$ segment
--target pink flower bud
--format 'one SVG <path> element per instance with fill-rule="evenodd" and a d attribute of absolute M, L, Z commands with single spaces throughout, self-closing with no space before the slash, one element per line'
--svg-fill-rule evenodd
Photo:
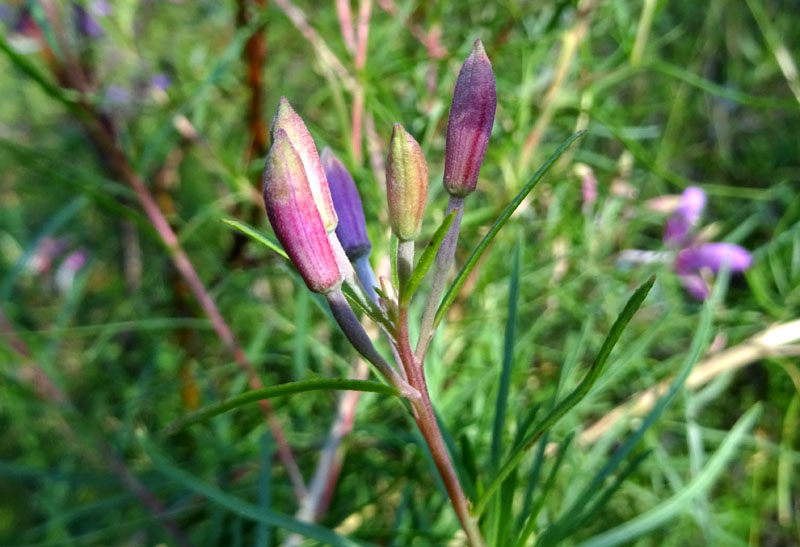
<path fill-rule="evenodd" d="M 319 293 L 327 293 L 339 286 L 342 278 L 316 203 L 315 203 L 301 157 L 292 144 L 286 132 L 281 128 L 273 133 L 273 144 L 267 157 L 263 174 L 263 194 L 268 217 L 277 237 L 311 291 Z"/>
<path fill-rule="evenodd" d="M 451 195 L 457 197 L 464 197 L 476 189 L 479 172 L 488 144 L 494 120 L 497 103 L 495 80 L 491 64 L 480 40 L 476 40 L 469 56 L 462 66 L 456 84 L 448 121 L 446 141 L 446 152 L 444 176 L 444 186 Z"/>
<path fill-rule="evenodd" d="M 390 221 L 394 233 L 402 241 L 412 240 L 419 234 L 426 205 L 428 188 L 428 173 L 426 161 L 419 144 L 400 124 L 394 124 L 386 168 L 386 181 Z"/>
<path fill-rule="evenodd" d="M 302 161 L 310 189 L 327 232 L 334 232 L 338 222 L 328 185 L 314 141 L 302 119 L 294 110 L 286 98 L 282 97 L 272 121 L 271 130 L 271 136 L 274 142 L 278 131 L 283 130 Z"/>

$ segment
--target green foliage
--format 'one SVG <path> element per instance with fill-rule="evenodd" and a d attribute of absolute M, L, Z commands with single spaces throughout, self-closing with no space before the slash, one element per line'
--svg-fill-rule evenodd
<path fill-rule="evenodd" d="M 117 2 L 109 15 L 94 14 L 105 34 L 96 39 L 79 38 L 67 2 L 11 2 L 15 13 L 0 29 L 0 394 L 0 545 L 176 544 L 163 520 L 137 495 L 136 484 L 147 488 L 187 539 L 195 545 L 278 545 L 295 531 L 309 544 L 447 545 L 460 527 L 405 405 L 382 383 L 356 380 L 358 357 L 331 320 L 323 302 L 307 293 L 272 236 L 258 197 L 263 156 L 253 152 L 246 50 L 253 29 L 265 28 L 263 119 L 268 122 L 279 96 L 289 96 L 320 146 L 330 145 L 348 164 L 364 201 L 375 272 L 397 283 L 388 225 L 381 165 L 393 122 L 401 122 L 417 137 L 427 157 L 431 186 L 415 275 L 405 293 L 416 316 L 425 300 L 428 269 L 448 220 L 442 177 L 447 116 L 458 67 L 476 37 L 482 38 L 497 78 L 499 110 L 476 192 L 467 199 L 451 285 L 436 317 L 440 325 L 424 365 L 447 447 L 488 543 L 508 545 L 789 545 L 800 536 L 798 509 L 798 367 L 782 346 L 698 386 L 692 375 L 705 360 L 741 344 L 771 324 L 795 320 L 800 306 L 800 116 L 797 71 L 800 24 L 792 2 L 657 2 L 397 2 L 393 15 L 373 1 L 365 66 L 358 70 L 342 36 L 334 4 L 295 0 L 312 29 L 299 30 L 277 2 L 249 3 L 250 23 L 236 25 L 236 2 Z M 665 194 L 676 195 L 688 185 L 699 185 L 710 194 L 700 233 L 716 241 L 736 242 L 754 252 L 754 266 L 744 275 L 717 278 L 715 296 L 702 306 L 685 293 L 670 261 L 626 262 L 626 249 L 664 252 Z M 174 268 L 171 255 L 108 151 L 92 140 L 87 108 L 98 107 L 133 169 L 145 182 L 265 387 L 262 393 L 247 392 L 247 378 Z M 335 461 L 341 474 L 317 523 L 301 523 L 292 481 L 262 412 L 244 403 L 282 393 L 270 400 L 308 486 L 345 391 L 343 385 L 364 388 Z M 52 72 L 53 62 L 65 59 L 43 7 L 55 5 L 91 88 L 83 98 L 63 85 L 73 74 Z M 588 440 L 584 432 L 626 400 L 658 384 L 649 406 Z M 622 333 L 618 315 L 635 287 L 654 273 L 658 280 Z M 353 83 L 364 85 L 364 143 L 353 145 Z M 31 8 L 49 50 L 17 31 L 20 8 Z M 584 203 L 582 165 L 598 180 L 596 201 Z M 72 251 L 85 252 L 86 262 L 73 276 L 62 264 Z M 202 424 L 161 435 L 181 415 Z M 149 85 L 155 72 L 172 79 L 165 93 Z M 388 358 L 392 351 L 374 328 L 376 347 Z M 248 236 L 241 254 L 232 252 L 241 232 Z M 68 395 L 69 403 L 56 402 L 52 387 Z M 573 56 L 563 73 L 557 63 L 568 52 Z M 54 241 L 61 250 L 50 256 L 42 251 Z M 432 36 L 447 51 L 436 56 Z"/>

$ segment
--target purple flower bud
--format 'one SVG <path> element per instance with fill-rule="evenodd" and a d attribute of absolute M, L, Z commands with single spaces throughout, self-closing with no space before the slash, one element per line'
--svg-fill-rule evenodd
<path fill-rule="evenodd" d="M 710 290 L 707 283 L 699 273 L 689 273 L 684 275 L 680 275 L 681 282 L 687 292 L 692 296 L 703 301 L 707 299 L 710 293 Z"/>
<path fill-rule="evenodd" d="M 425 158 L 417 141 L 399 124 L 395 124 L 393 130 L 386 167 L 386 181 L 390 222 L 394 233 L 402 241 L 412 240 L 419 234 L 426 205 L 428 188 L 428 172 Z"/>
<path fill-rule="evenodd" d="M 302 119 L 293 109 L 286 98 L 282 97 L 272 121 L 271 135 L 274 142 L 277 132 L 283 130 L 294 148 L 301 159 L 313 197 L 327 232 L 333 232 L 337 224 L 337 217 L 326 178 L 319 157 L 314 141 Z"/>
<path fill-rule="evenodd" d="M 748 269 L 752 264 L 752 256 L 747 250 L 737 245 L 728 243 L 708 243 L 695 247 L 687 248 L 679 252 L 676 261 L 676 270 L 680 272 L 708 268 L 716 274 L 726 263 L 731 272 L 740 272 Z"/>
<path fill-rule="evenodd" d="M 476 189 L 479 172 L 488 144 L 494 120 L 497 103 L 495 81 L 491 64 L 480 40 L 476 40 L 469 56 L 462 66 L 456 83 L 447 126 L 444 183 L 446 190 L 455 197 L 464 197 Z"/>
<path fill-rule="evenodd" d="M 352 261 L 369 254 L 371 250 L 371 244 L 366 231 L 366 222 L 362 204 L 354 180 L 342 162 L 326 147 L 322 153 L 321 160 L 328 183 L 334 206 L 338 219 L 336 234 L 348 258 Z"/>
<path fill-rule="evenodd" d="M 327 293 L 339 286 L 342 280 L 326 231 L 312 193 L 302 160 L 283 128 L 273 133 L 273 143 L 266 160 L 263 176 L 263 194 L 268 216 L 274 232 L 311 291 L 319 293 Z"/>
<path fill-rule="evenodd" d="M 669 219 L 666 226 L 664 234 L 664 239 L 665 243 L 670 244 L 679 245 L 685 242 L 690 231 L 698 222 L 706 203 L 706 194 L 701 188 L 691 186 L 686 188 L 682 194 L 678 207 Z"/>

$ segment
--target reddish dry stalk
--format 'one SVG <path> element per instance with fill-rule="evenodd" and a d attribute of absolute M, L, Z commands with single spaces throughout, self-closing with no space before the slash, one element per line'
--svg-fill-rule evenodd
<path fill-rule="evenodd" d="M 248 39 L 244 47 L 244 55 L 247 66 L 247 81 L 250 92 L 250 98 L 248 112 L 249 125 L 252 139 L 245 153 L 246 165 L 255 157 L 260 157 L 265 155 L 268 149 L 268 132 L 263 111 L 264 94 L 263 89 L 263 68 L 266 62 L 266 53 L 265 29 L 263 25 L 258 27 Z M 237 5 L 236 23 L 239 28 L 245 27 L 250 21 L 250 17 L 247 0 L 238 0 Z M 266 8 L 266 0 L 253 0 L 253 4 L 257 9 L 262 10 Z M 259 185 L 259 178 L 255 183 Z"/>
<path fill-rule="evenodd" d="M 349 0 L 336 0 L 336 9 L 342 35 L 343 41 L 347 50 L 352 54 L 355 54 L 356 48 L 356 42 L 352 22 L 352 15 Z"/>
<path fill-rule="evenodd" d="M 245 355 L 234 335 L 195 270 L 190 260 L 180 244 L 177 236 L 158 207 L 154 198 L 143 181 L 133 170 L 123 153 L 113 141 L 113 135 L 106 133 L 102 128 L 107 125 L 100 123 L 95 127 L 89 122 L 87 127 L 95 143 L 106 155 L 113 169 L 136 193 L 146 214 L 167 248 L 176 268 L 184 279 L 200 305 L 208 317 L 215 331 L 242 370 L 247 374 L 249 386 L 253 389 L 263 389 L 263 384 Z M 280 424 L 275 416 L 271 405 L 268 400 L 262 400 L 258 403 L 265 415 L 282 459 L 295 489 L 296 496 L 300 499 L 305 495 L 305 485 Z M 102 120 L 102 115 L 96 115 L 95 120 Z M 89 114 L 96 114 L 90 110 Z"/>
<path fill-rule="evenodd" d="M 356 164 L 361 165 L 363 159 L 362 148 L 362 136 L 364 105 L 364 89 L 362 84 L 355 89 L 353 97 L 353 108 L 351 130 L 351 147 Z M 357 37 L 357 48 L 355 54 L 355 67 L 357 74 L 361 75 L 365 67 L 367 54 L 367 48 L 369 29 L 369 22 L 372 4 L 371 0 L 361 0 L 359 7 Z"/>

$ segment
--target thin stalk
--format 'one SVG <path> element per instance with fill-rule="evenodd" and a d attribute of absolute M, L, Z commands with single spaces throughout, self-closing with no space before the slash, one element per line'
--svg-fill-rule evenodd
<path fill-rule="evenodd" d="M 445 287 L 448 273 L 453 264 L 464 208 L 463 198 L 459 198 L 451 196 L 447 207 L 446 216 L 454 210 L 458 211 L 437 253 L 433 281 L 421 322 L 420 332 L 415 353 L 415 359 L 422 363 L 429 344 L 434 333 L 434 321 L 441 297 Z"/>
<path fill-rule="evenodd" d="M 379 286 L 369 261 L 369 253 L 356 259 L 353 263 L 359 281 L 362 287 L 372 302 L 377 305 L 378 303 L 378 296 L 374 289 L 375 287 Z"/>
<path fill-rule="evenodd" d="M 408 241 L 400 241 L 398 246 L 397 257 L 398 278 L 401 286 L 397 289 L 402 292 L 402 287 L 404 287 L 410 278 L 413 270 L 414 248 L 414 243 L 413 239 Z"/>
<path fill-rule="evenodd" d="M 398 342 L 398 350 L 411 385 L 419 392 L 420 398 L 411 400 L 414 418 L 429 448 L 454 509 L 467 536 L 470 545 L 474 547 L 484 547 L 484 542 L 477 524 L 470 513 L 469 504 L 463 492 L 441 434 L 427 389 L 422 363 L 416 360 L 411 347 L 408 331 L 408 307 L 403 305 L 399 311 Z"/>
<path fill-rule="evenodd" d="M 392 366 L 387 363 L 374 346 L 370 338 L 364 330 L 356 316 L 339 287 L 331 292 L 325 295 L 333 315 L 347 338 L 356 350 L 368 361 L 373 364 L 388 381 L 392 385 L 400 391 L 402 395 L 412 401 L 419 399 L 420 395 L 417 390 L 402 378 Z"/>

